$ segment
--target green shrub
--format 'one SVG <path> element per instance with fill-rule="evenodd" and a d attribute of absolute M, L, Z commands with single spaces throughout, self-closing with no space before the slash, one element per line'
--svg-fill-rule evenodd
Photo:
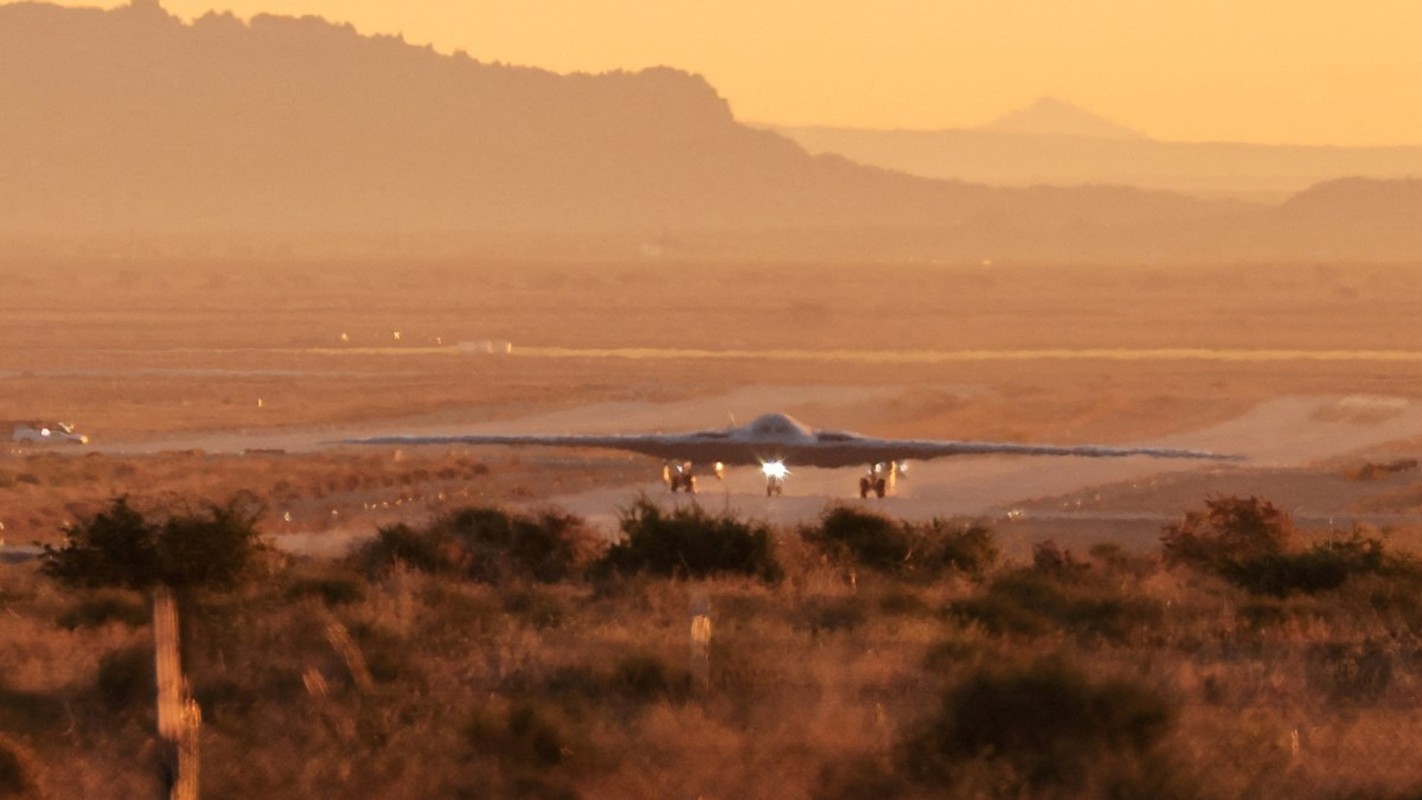
<path fill-rule="evenodd" d="M 568 735 L 563 724 L 543 710 L 541 706 L 526 702 L 517 702 L 509 707 L 502 721 L 482 709 L 475 712 L 466 728 L 466 738 L 477 752 L 491 754 L 515 767 L 551 768 L 560 764 L 568 747 Z"/>
<path fill-rule="evenodd" d="M 902 757 L 907 771 L 924 781 L 950 781 L 965 763 L 980 759 L 1005 763 L 1023 784 L 1036 788 L 1055 786 L 1071 789 L 1112 782 L 1092 773 L 1101 764 L 1127 764 L 1152 759 L 1159 744 L 1172 729 L 1175 709 L 1156 691 L 1122 679 L 1093 683 L 1083 673 L 1058 659 L 1044 659 L 1026 668 L 983 669 L 944 693 L 941 712 L 905 740 Z"/>
<path fill-rule="evenodd" d="M 867 616 L 863 607 L 863 600 L 857 595 L 849 596 L 812 596 L 805 598 L 793 614 L 792 621 L 796 629 L 807 630 L 815 635 L 843 630 L 853 630 L 866 622 Z"/>
<path fill-rule="evenodd" d="M 771 532 L 765 525 L 743 521 L 731 515 L 713 516 L 696 505 L 681 506 L 667 513 L 644 496 L 622 512 L 620 525 L 624 538 L 607 550 L 596 566 L 600 574 L 648 574 L 671 577 L 696 579 L 722 574 L 753 576 L 768 581 L 779 580 L 781 569 L 775 558 Z"/>
<path fill-rule="evenodd" d="M 868 797 L 877 800 L 887 800 L 905 795 L 911 787 L 906 779 L 896 774 L 890 765 L 868 756 L 859 756 L 845 759 L 836 759 L 822 768 L 812 794 L 814 800 L 861 800 Z"/>
<path fill-rule="evenodd" d="M 519 616 L 537 629 L 550 629 L 559 627 L 569 615 L 569 609 L 556 594 L 527 587 L 519 587 L 505 592 L 502 597 L 502 606 L 505 612 Z"/>
<path fill-rule="evenodd" d="M 1179 564 L 1218 571 L 1228 565 L 1266 557 L 1282 555 L 1289 549 L 1297 534 L 1290 517 L 1267 501 L 1257 497 L 1241 498 L 1233 496 L 1224 496 L 1207 500 L 1205 511 L 1188 511 L 1182 521 L 1166 526 L 1161 536 L 1162 553 L 1167 564 Z"/>
<path fill-rule="evenodd" d="M 205 515 L 185 515 L 169 517 L 160 530 L 157 551 L 161 582 L 176 588 L 230 588 L 238 584 L 251 565 L 261 548 L 256 525 L 258 513 L 253 506 L 235 498 L 224 506 L 210 505 Z"/>
<path fill-rule="evenodd" d="M 1219 574 L 1232 583 L 1254 594 L 1265 594 L 1283 598 L 1295 592 L 1310 594 L 1335 589 L 1342 585 L 1350 574 L 1349 565 L 1326 550 L 1313 549 L 1298 553 L 1271 554 L 1239 562 L 1222 564 L 1218 569 Z"/>
<path fill-rule="evenodd" d="M 690 694 L 692 679 L 689 670 L 670 667 L 658 656 L 639 652 L 622 655 L 610 669 L 599 669 L 586 665 L 567 665 L 555 669 L 540 680 L 507 688 L 515 688 L 520 692 L 554 701 L 570 712 L 581 715 L 594 706 L 616 709 L 622 717 L 637 707 L 663 700 L 674 703 L 684 702 Z"/>
<path fill-rule="evenodd" d="M 1294 527 L 1289 517 L 1264 500 L 1227 497 L 1207 501 L 1207 512 L 1189 512 L 1183 522 L 1167 526 L 1161 537 L 1163 555 L 1168 564 L 1181 564 L 1213 573 L 1251 593 L 1283 598 L 1296 592 L 1310 594 L 1337 589 L 1353 574 L 1422 575 L 1422 570 L 1409 558 L 1386 553 L 1383 541 L 1356 528 L 1347 536 L 1336 536 L 1302 551 L 1294 545 Z"/>
<path fill-rule="evenodd" d="M 903 588 L 896 587 L 888 590 L 879 598 L 879 609 L 885 614 L 891 616 L 919 617 L 932 615 L 935 611 L 923 598 L 916 594 Z"/>
<path fill-rule="evenodd" d="M 286 592 L 286 597 L 294 599 L 308 597 L 318 597 L 327 606 L 337 606 L 360 602 L 366 598 L 367 585 L 357 576 L 334 574 L 303 577 L 293 580 Z"/>
<path fill-rule="evenodd" d="M 684 700 L 690 692 L 692 679 L 689 671 L 669 669 L 661 659 L 647 654 L 631 654 L 620 659 L 614 671 L 613 684 L 620 695 L 629 700 L 639 702 L 650 702 L 660 699 L 676 701 Z"/>
<path fill-rule="evenodd" d="M 19 798 L 33 798 L 42 796 L 37 775 L 38 771 L 35 760 L 27 751 L 7 737 L 0 737 L 0 799 Z"/>
<path fill-rule="evenodd" d="M 1153 573 L 1158 569 L 1159 561 L 1154 555 L 1129 552 L 1122 544 L 1114 542 L 1101 542 L 1091 546 L 1087 551 L 1091 559 L 1109 572 L 1138 579 Z"/>
<path fill-rule="evenodd" d="M 884 572 L 896 572 L 904 568 L 905 560 L 910 557 L 910 546 L 903 526 L 881 515 L 850 506 L 834 506 L 823 513 L 818 528 L 802 528 L 802 537 L 830 560 L 837 563 L 849 563 Z"/>
<path fill-rule="evenodd" d="M 442 527 L 464 547 L 469 577 L 494 584 L 508 577 L 524 577 L 546 583 L 554 583 L 573 576 L 589 536 L 581 519 L 558 511 L 545 510 L 535 516 L 514 514 L 495 508 L 470 508 L 453 512 L 436 521 L 431 527 Z"/>
<path fill-rule="evenodd" d="M 375 538 L 360 551 L 361 556 L 369 567 L 376 569 L 399 562 L 419 571 L 432 574 L 449 574 L 456 571 L 460 555 L 451 539 L 442 531 L 433 529 L 417 530 L 403 523 L 378 528 Z"/>
<path fill-rule="evenodd" d="M 979 577 L 998 562 L 1000 551 L 992 531 L 985 526 L 974 523 L 954 523 L 936 518 L 928 523 L 914 527 L 918 547 L 923 551 L 922 562 L 932 568 L 951 569 Z"/>
<path fill-rule="evenodd" d="M 1394 672 L 1394 656 L 1387 646 L 1377 641 L 1366 641 L 1361 643 L 1327 642 L 1310 645 L 1306 655 L 1306 677 L 1310 688 L 1324 694 L 1334 703 L 1366 704 L 1378 701 L 1392 684 Z"/>
<path fill-rule="evenodd" d="M 60 729 L 66 725 L 71 711 L 69 700 L 65 695 L 14 689 L 5 684 L 5 676 L 0 673 L 0 730 L 13 731 L 22 731 L 29 735 L 45 733 Z"/>
<path fill-rule="evenodd" d="M 1063 630 L 1075 633 L 1090 641 L 1100 639 L 1119 644 L 1129 642 L 1143 631 L 1159 628 L 1164 618 L 1164 609 L 1160 602 L 1146 596 L 1133 596 L 1115 580 L 1083 570 L 1057 571 L 1025 568 L 1001 574 L 978 595 L 952 604 L 949 609 L 957 616 L 977 622 L 992 633 L 1028 636 L 1040 636 Z"/>
<path fill-rule="evenodd" d="M 102 705 L 112 712 L 140 711 L 152 706 L 155 700 L 156 675 L 151 647 L 139 645 L 109 652 L 100 659 L 95 682 L 95 691 Z"/>
<path fill-rule="evenodd" d="M 57 620 L 60 627 L 68 630 L 99 627 L 110 622 L 119 622 L 131 628 L 143 626 L 150 620 L 150 612 L 147 603 L 137 598 L 120 594 L 100 593 L 82 599 L 75 605 L 61 614 Z"/>
<path fill-rule="evenodd" d="M 957 523 L 937 518 L 927 523 L 896 522 L 877 514 L 852 506 L 835 506 L 823 513 L 818 526 L 802 528 L 800 532 L 803 539 L 830 561 L 897 575 L 919 574 L 930 577 L 952 570 L 978 575 L 993 565 L 999 557 L 999 550 L 991 531 L 981 525 Z"/>
<path fill-rule="evenodd" d="M 472 580 L 495 584 L 516 578 L 553 584 L 574 576 L 591 551 L 593 538 L 580 518 L 550 509 L 534 515 L 516 514 L 494 507 L 475 507 L 451 511 L 418 530 L 403 523 L 379 529 L 376 538 L 362 550 L 361 556 L 370 568 L 379 568 L 397 561 L 431 574 L 456 574 Z"/>
<path fill-rule="evenodd" d="M 42 558 L 45 573 L 67 585 L 85 587 L 113 586 L 140 589 L 162 584 L 176 588 L 233 588 L 245 574 L 262 548 L 255 525 L 259 513 L 247 497 L 235 496 L 225 506 L 210 505 L 204 514 L 175 515 L 159 521 L 151 521 L 129 506 L 126 496 L 115 499 L 108 509 L 65 528 L 66 544 L 58 549 L 46 544 Z"/>
<path fill-rule="evenodd" d="M 129 588 L 148 588 L 158 581 L 160 573 L 158 550 L 158 525 L 150 522 L 128 504 L 127 496 L 115 498 L 108 509 L 65 528 L 66 543 L 60 550 L 45 544 L 43 558 L 43 569 L 45 573 L 65 584 L 73 586 L 119 586 Z"/>

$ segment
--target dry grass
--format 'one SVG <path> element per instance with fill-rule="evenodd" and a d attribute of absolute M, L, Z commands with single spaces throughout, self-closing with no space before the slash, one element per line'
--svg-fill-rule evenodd
<path fill-rule="evenodd" d="M 520 346 L 904 351 L 1045 348 L 1419 349 L 1416 271 L 1373 267 L 1225 267 L 1205 269 L 947 268 L 925 265 L 777 268 L 740 264 L 523 264 L 451 263 L 0 263 L 7 290 L 0 298 L 0 375 L 7 392 L 6 418 L 72 418 L 99 441 L 130 440 L 172 431 L 228 430 L 428 416 L 437 420 L 474 421 L 601 400 L 685 398 L 742 385 L 901 385 L 912 389 L 900 403 L 821 423 L 864 427 L 875 433 L 974 437 L 1116 439 L 1192 428 L 1238 412 L 1259 399 L 1286 393 L 1422 395 L 1415 371 L 1339 362 L 1303 369 L 1298 362 L 959 362 L 940 365 L 766 361 L 480 358 L 420 352 L 464 340 L 508 340 Z"/>
<path fill-rule="evenodd" d="M 1405 756 L 1420 721 L 1422 605 L 1381 576 L 1356 576 L 1337 590 L 1282 600 L 1248 594 L 1204 573 L 1161 567 L 1158 557 L 1104 545 L 1057 560 L 1004 564 L 978 580 L 956 573 L 930 583 L 826 562 L 794 531 L 779 531 L 776 553 L 786 574 L 775 584 L 751 578 L 684 580 L 628 577 L 545 585 L 477 583 L 394 568 L 367 574 L 344 562 L 288 561 L 234 593 L 201 595 L 186 615 L 186 666 L 204 713 L 204 796 L 519 797 L 851 797 L 870 789 L 914 798 L 966 792 L 990 796 L 1090 796 L 1106 790 L 1210 797 L 1404 796 L 1422 785 L 1422 766 Z M 37 779 L 53 796 L 124 797 L 151 786 L 151 685 L 124 660 L 148 647 L 148 628 L 118 619 L 65 629 L 58 621 L 81 605 L 125 599 L 125 593 L 63 593 L 27 565 L 3 566 L 0 742 L 15 742 L 29 762 L 47 765 Z M 1051 654 L 1111 698 L 1121 685 L 1170 709 L 1163 740 L 1135 750 L 1093 752 L 1073 783 L 1027 783 L 1007 754 L 950 755 L 946 770 L 917 767 L 912 746 L 954 691 L 976 677 L 1024 669 Z M 990 624 L 983 605 L 1037 597 L 1025 584 L 1049 587 L 1059 596 L 1045 627 Z M 714 623 L 706 682 L 698 681 L 690 643 L 691 618 L 708 611 Z"/>
<path fill-rule="evenodd" d="M 475 458 L 466 453 L 419 449 L 394 455 L 374 452 L 346 453 L 225 455 L 185 452 L 120 457 L 95 453 L 79 457 L 57 453 L 0 456 L 0 538 L 15 544 L 56 541 L 62 526 L 106 506 L 113 497 L 132 493 L 139 504 L 195 510 L 225 500 L 240 491 L 248 491 L 266 506 L 262 529 L 267 533 L 369 531 L 378 525 L 407 520 L 421 521 L 442 509 L 508 498 L 530 498 L 647 478 L 647 466 L 630 458 L 602 457 L 562 465 L 532 464 L 513 457 Z"/>

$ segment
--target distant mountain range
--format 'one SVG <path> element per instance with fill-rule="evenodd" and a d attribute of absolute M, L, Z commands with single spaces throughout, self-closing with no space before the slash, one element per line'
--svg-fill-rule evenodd
<path fill-rule="evenodd" d="M 208 15 L 186 24 L 148 0 L 110 11 L 23 2 L 0 7 L 0 243 L 14 253 L 184 247 L 186 252 L 239 252 L 277 242 L 301 252 L 481 252 L 500 246 L 517 255 L 662 253 L 690 258 L 936 259 L 947 261 L 1180 261 L 1242 257 L 1417 258 L 1415 224 L 1386 229 L 1388 246 L 1355 241 L 1353 212 L 1382 202 L 1385 216 L 1422 194 L 1418 182 L 1348 184 L 1266 209 L 1166 192 L 1103 186 L 1008 188 L 920 177 L 808 152 L 782 135 L 737 123 L 725 102 L 702 78 L 667 68 L 592 76 L 485 63 L 306 17 Z M 1301 251 L 1291 243 L 1298 231 L 1316 243 Z"/>
<path fill-rule="evenodd" d="M 1122 126 L 1108 119 L 1052 97 L 1042 97 L 1025 108 L 1010 112 L 978 128 L 978 130 L 1000 134 L 1063 137 L 1079 137 L 1116 140 L 1141 140 L 1146 138 L 1142 133 Z"/>
<path fill-rule="evenodd" d="M 825 127 L 769 127 L 816 153 L 834 153 L 856 161 L 921 176 L 1010 186 L 1108 184 L 1275 203 L 1316 183 L 1346 177 L 1396 178 L 1422 175 L 1422 147 L 1345 147 L 1260 145 L 1222 142 L 1192 143 L 1157 141 L 1107 119 L 1053 98 L 1043 98 L 1030 106 L 977 128 L 934 130 L 883 130 Z"/>

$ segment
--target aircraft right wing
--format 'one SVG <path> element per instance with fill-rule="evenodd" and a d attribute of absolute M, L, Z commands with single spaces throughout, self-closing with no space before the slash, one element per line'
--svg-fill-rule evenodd
<path fill-rule="evenodd" d="M 342 440 L 341 444 L 406 446 L 425 445 L 500 445 L 614 449 L 667 459 L 690 460 L 699 463 L 718 462 L 737 465 L 759 465 L 764 447 L 729 439 L 719 432 L 682 434 L 588 435 L 558 435 L 482 434 L 439 436 L 387 436 Z"/>

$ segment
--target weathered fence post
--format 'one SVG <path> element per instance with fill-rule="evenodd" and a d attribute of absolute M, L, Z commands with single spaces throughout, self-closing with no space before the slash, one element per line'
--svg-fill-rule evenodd
<path fill-rule="evenodd" d="M 693 597 L 691 605 L 690 644 L 690 670 L 696 683 L 703 689 L 709 687 L 709 648 L 712 632 L 711 614 L 709 598 L 702 592 L 697 592 Z"/>
<path fill-rule="evenodd" d="M 191 696 L 181 669 L 177 610 L 172 594 L 167 588 L 155 590 L 153 606 L 158 730 L 161 741 L 161 766 L 164 789 L 168 800 L 197 800 L 200 756 L 199 738 L 201 723 L 201 710 Z"/>

